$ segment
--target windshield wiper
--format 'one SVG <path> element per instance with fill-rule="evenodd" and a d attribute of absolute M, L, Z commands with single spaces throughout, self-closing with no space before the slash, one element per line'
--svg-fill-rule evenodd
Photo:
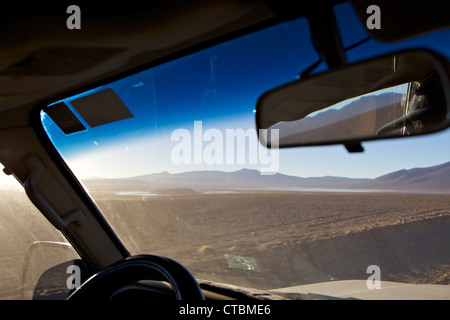
<path fill-rule="evenodd" d="M 336 297 L 322 294 L 310 293 L 285 292 L 271 291 L 270 292 L 272 293 L 286 298 L 290 300 L 357 300 L 359 299 L 348 297 Z"/>
<path fill-rule="evenodd" d="M 201 280 L 197 279 L 201 289 L 205 290 L 226 296 L 232 298 L 240 300 L 289 300 L 289 298 L 276 294 L 272 292 L 258 289 L 251 288 L 247 288 L 233 285 L 221 283 L 205 280 Z"/>
<path fill-rule="evenodd" d="M 284 292 L 273 290 L 264 290 L 252 288 L 248 288 L 205 280 L 197 280 L 202 289 L 236 299 L 241 300 L 357 300 L 359 299 L 348 297 L 336 297 L 322 294 L 312 293 Z"/>

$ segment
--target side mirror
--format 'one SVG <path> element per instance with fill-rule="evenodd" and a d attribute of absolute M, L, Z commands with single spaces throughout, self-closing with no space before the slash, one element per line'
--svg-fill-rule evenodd
<path fill-rule="evenodd" d="M 70 244 L 64 242 L 46 241 L 37 241 L 30 244 L 25 253 L 23 261 L 21 287 L 22 299 L 44 300 L 65 299 L 69 296 L 74 289 L 72 285 L 69 288 L 68 284 L 74 276 L 79 278 L 80 283 L 84 282 L 90 274 L 88 266 L 83 262 Z M 79 273 L 73 275 L 67 271 L 74 270 L 72 266 L 76 266 Z"/>
<path fill-rule="evenodd" d="M 268 147 L 275 146 L 274 139 L 278 139 L 277 146 L 281 148 L 290 147 L 341 144 L 348 146 L 358 144 L 363 141 L 426 134 L 442 130 L 450 126 L 450 96 L 449 65 L 446 58 L 427 50 L 408 50 L 340 67 L 303 79 L 298 80 L 268 91 L 259 98 L 256 108 L 256 121 L 258 129 L 270 129 L 259 135 L 260 142 Z M 276 128 L 277 134 L 270 134 Z"/>

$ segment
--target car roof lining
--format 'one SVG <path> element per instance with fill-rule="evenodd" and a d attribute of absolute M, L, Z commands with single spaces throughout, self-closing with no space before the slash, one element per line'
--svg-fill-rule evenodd
<path fill-rule="evenodd" d="M 42 9 L 39 4 L 27 6 L 25 11 L 2 8 L 2 13 L 6 18 L 2 20 L 2 38 L 0 54 L 0 112 L 29 104 L 33 104 L 56 95 L 79 88 L 153 62 L 173 54 L 223 36 L 275 18 L 277 17 L 263 1 L 155 1 L 140 3 L 128 10 L 118 6 L 112 5 L 102 10 L 91 4 L 81 3 L 81 30 L 67 30 L 66 21 L 69 15 L 65 13 L 66 8 L 60 5 L 50 10 Z M 82 57 L 85 62 L 80 64 Z"/>
<path fill-rule="evenodd" d="M 126 6 L 113 4 L 80 2 L 81 16 L 81 30 L 68 30 L 66 24 L 68 3 L 44 4 L 40 2 L 1 4 L 2 20 L 0 51 L 0 112 L 5 120 L 0 129 L 29 125 L 29 120 L 22 116 L 44 100 L 79 90 L 101 82 L 165 60 L 170 60 L 178 54 L 185 54 L 262 27 L 301 16 L 307 16 L 327 5 L 333 5 L 343 2 L 342 0 L 320 0 L 299 4 L 291 1 L 259 0 L 241 0 L 193 1 L 179 0 L 159 1 L 144 2 L 128 1 Z M 385 8 L 391 1 L 379 1 L 383 7 L 383 21 L 386 25 L 380 30 L 369 31 L 373 37 L 382 41 L 392 41 L 411 36 L 420 31 L 415 28 L 398 27 L 392 23 Z M 420 6 L 420 10 L 427 17 L 436 13 L 438 18 L 428 25 L 427 31 L 441 28 L 449 23 L 442 10 L 425 9 Z M 351 3 L 364 23 L 367 18 L 366 8 L 368 1 L 355 1 Z M 413 24 L 412 17 L 417 11 L 414 6 L 408 6 L 406 12 L 408 23 Z M 408 2 L 402 0 L 390 5 L 393 10 L 398 10 Z M 394 33 L 391 28 L 396 28 Z"/>
<path fill-rule="evenodd" d="M 425 5 L 423 1 L 400 0 L 392 1 L 351 0 L 352 5 L 364 26 L 368 18 L 371 14 L 366 11 L 370 5 L 377 4 L 380 10 L 380 21 L 381 19 L 380 29 L 367 29 L 370 35 L 377 40 L 388 43 L 403 40 L 430 32 L 443 29 L 450 27 L 450 20 L 448 16 L 448 5 L 446 1 L 438 0 L 428 0 Z"/>

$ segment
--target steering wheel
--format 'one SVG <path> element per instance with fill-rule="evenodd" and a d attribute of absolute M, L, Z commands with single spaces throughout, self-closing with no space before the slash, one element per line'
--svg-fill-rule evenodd
<path fill-rule="evenodd" d="M 82 300 L 108 300 L 118 290 L 137 281 L 144 280 L 152 280 L 165 281 L 169 282 L 177 300 L 205 300 L 199 285 L 195 279 L 187 269 L 177 262 L 169 258 L 155 255 L 138 255 L 128 257 L 108 267 L 97 273 L 84 282 L 84 283 L 66 299 L 75 301 Z"/>

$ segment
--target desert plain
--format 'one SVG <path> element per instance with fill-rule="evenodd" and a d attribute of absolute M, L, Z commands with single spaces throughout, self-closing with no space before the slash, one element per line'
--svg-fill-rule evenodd
<path fill-rule="evenodd" d="M 381 280 L 414 283 L 450 284 L 450 252 L 448 248 L 450 237 L 450 194 L 432 194 L 328 192 L 246 192 L 234 193 L 151 196 L 98 196 L 96 201 L 119 236 L 132 253 L 150 253 L 168 256 L 181 262 L 199 279 L 209 280 L 262 289 L 270 289 L 335 280 L 354 279 L 366 279 L 370 276 L 366 268 L 376 264 L 381 270 Z"/>
<path fill-rule="evenodd" d="M 158 194 L 119 194 L 112 192 L 92 192 L 95 202 L 131 254 L 155 254 L 167 256 L 180 262 L 192 272 L 198 279 L 266 290 L 329 281 L 356 279 L 366 280 L 370 275 L 366 269 L 372 265 L 379 266 L 381 273 L 381 281 L 396 281 L 418 284 L 450 284 L 450 194 L 339 192 L 286 192 L 241 190 L 234 193 L 215 193 L 205 194 L 179 190 L 174 193 Z M 64 237 L 49 224 L 26 198 L 23 192 L 3 193 L 0 229 L 0 247 L 3 254 L 0 260 L 0 299 L 29 298 L 39 276 L 47 269 L 66 260 L 76 258 L 76 254 L 65 246 L 48 244 L 65 241 Z M 61 274 L 61 286 L 65 287 L 68 275 L 64 269 Z"/>

